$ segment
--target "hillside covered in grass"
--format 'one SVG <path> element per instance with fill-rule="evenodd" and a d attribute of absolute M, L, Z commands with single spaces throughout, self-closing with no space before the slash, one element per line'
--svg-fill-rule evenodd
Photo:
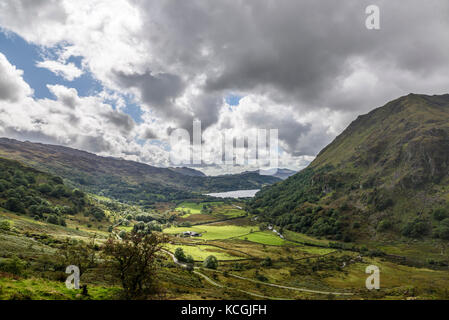
<path fill-rule="evenodd" d="M 248 172 L 240 174 L 216 176 L 205 176 L 194 170 L 183 168 L 159 168 L 142 163 L 109 157 L 102 157 L 87 152 L 60 146 L 18 141 L 4 138 L 0 138 L 0 156 L 6 158 L 19 161 L 36 169 L 60 176 L 70 183 L 74 187 L 79 188 L 85 191 L 112 198 L 124 202 L 143 205 L 151 205 L 157 202 L 177 200 L 196 196 L 201 193 L 222 192 L 236 190 L 257 189 L 281 180 L 273 176 L 261 175 L 257 172 Z"/>
<path fill-rule="evenodd" d="M 59 177 L 47 174 L 31 168 L 22 165 L 18 162 L 0 158 L 0 207 L 12 212 L 29 216 L 38 221 L 45 221 L 52 224 L 56 224 L 66 226 L 65 217 L 68 215 L 74 215 L 81 212 L 100 221 L 105 218 L 104 212 L 99 208 L 89 202 L 84 192 L 65 186 L 63 180 Z"/>
<path fill-rule="evenodd" d="M 263 218 L 284 228 L 316 236 L 325 236 L 332 239 L 351 241 L 355 239 L 416 238 L 431 238 L 449 240 L 449 95 L 433 96 L 411 94 L 388 103 L 384 106 L 358 118 L 340 135 L 329 145 L 323 149 L 309 167 L 285 181 L 264 189 L 256 195 L 251 204 L 252 212 L 261 214 Z"/>

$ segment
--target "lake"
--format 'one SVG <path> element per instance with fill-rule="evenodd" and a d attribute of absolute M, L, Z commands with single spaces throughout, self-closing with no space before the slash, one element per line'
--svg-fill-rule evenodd
<path fill-rule="evenodd" d="M 215 197 L 224 198 L 250 198 L 254 197 L 257 192 L 261 190 L 259 189 L 255 189 L 257 190 L 238 190 L 226 192 L 218 193 L 214 193 L 206 194 L 206 195 Z"/>

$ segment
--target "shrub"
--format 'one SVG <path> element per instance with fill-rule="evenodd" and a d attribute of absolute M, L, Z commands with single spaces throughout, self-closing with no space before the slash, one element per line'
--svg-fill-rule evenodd
<path fill-rule="evenodd" d="M 0 230 L 9 231 L 11 229 L 11 225 L 10 225 L 9 221 L 0 221 Z"/>
<path fill-rule="evenodd" d="M 40 184 L 38 187 L 38 189 L 41 193 L 49 195 L 53 190 L 51 186 L 50 185 L 45 183 L 46 184 Z"/>
<path fill-rule="evenodd" d="M 181 262 L 185 262 L 186 260 L 186 256 L 182 248 L 178 248 L 175 250 L 175 254 L 174 254 L 176 259 Z"/>
<path fill-rule="evenodd" d="M 266 257 L 261 263 L 261 266 L 267 267 L 272 266 L 273 262 L 272 264 L 272 259 L 270 257 Z"/>
<path fill-rule="evenodd" d="M 122 239 L 126 238 L 127 232 L 123 230 L 121 232 L 120 230 L 119 237 Z"/>
<path fill-rule="evenodd" d="M 47 223 L 58 225 L 59 224 L 59 220 L 58 217 L 57 217 L 53 215 L 49 215 L 46 220 Z"/>
<path fill-rule="evenodd" d="M 377 227 L 377 229 L 379 232 L 383 232 L 390 229 L 393 225 L 391 221 L 387 220 L 384 220 L 380 221 Z"/>
<path fill-rule="evenodd" d="M 434 210 L 432 215 L 435 220 L 440 221 L 445 220 L 443 219 L 448 218 L 448 213 L 446 209 L 444 208 L 439 208 Z"/>
<path fill-rule="evenodd" d="M 194 262 L 194 260 L 192 256 L 190 255 L 189 254 L 186 258 L 186 262 L 190 264 L 193 264 Z"/>
<path fill-rule="evenodd" d="M 425 235 L 429 233 L 429 227 L 428 223 L 424 220 L 418 218 L 413 221 L 406 224 L 402 230 L 402 235 L 407 237 L 416 238 L 420 238 Z"/>
<path fill-rule="evenodd" d="M 210 256 L 209 256 L 205 259 L 203 264 L 205 268 L 212 269 L 217 269 L 218 267 L 218 261 L 216 257 L 212 255 Z"/>
<path fill-rule="evenodd" d="M 25 211 L 22 201 L 16 198 L 9 198 L 6 202 L 4 206 L 7 210 L 14 212 L 20 213 L 24 213 Z"/>
<path fill-rule="evenodd" d="M 0 271 L 1 271 L 17 275 L 21 275 L 23 271 L 25 264 L 23 261 L 16 256 L 12 257 L 14 258 L 8 259 L 4 259 L 4 260 L 0 262 Z"/>

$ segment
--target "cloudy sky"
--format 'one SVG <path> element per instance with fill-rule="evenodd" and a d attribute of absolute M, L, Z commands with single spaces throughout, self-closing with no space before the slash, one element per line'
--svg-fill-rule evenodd
<path fill-rule="evenodd" d="M 449 92 L 449 2 L 445 0 L 418 1 L 306 0 L 178 0 L 153 1 L 131 0 L 0 0 L 0 136 L 69 146 L 103 155 L 121 157 L 159 166 L 170 166 L 169 152 L 174 146 L 169 144 L 169 135 L 176 127 L 191 130 L 193 119 L 202 120 L 204 153 L 220 154 L 223 131 L 239 138 L 257 128 L 279 130 L 280 167 L 301 169 L 357 116 L 400 96 L 410 93 L 440 94 Z M 367 30 L 365 8 L 372 3 L 380 8 L 380 30 Z M 206 166 L 201 169 L 210 175 L 245 170 L 248 166 Z"/>

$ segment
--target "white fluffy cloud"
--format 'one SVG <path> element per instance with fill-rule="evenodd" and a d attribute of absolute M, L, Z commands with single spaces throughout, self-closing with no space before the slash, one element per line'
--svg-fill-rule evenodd
<path fill-rule="evenodd" d="M 44 60 L 46 61 L 41 61 L 36 64 L 37 67 L 44 68 L 49 70 L 55 74 L 64 78 L 69 81 L 72 81 L 82 75 L 83 71 L 77 67 L 74 63 L 69 63 L 65 64 L 58 61 L 50 60 Z"/>
<path fill-rule="evenodd" d="M 30 96 L 33 92 L 29 85 L 22 79 L 23 71 L 15 68 L 15 66 L 11 65 L 3 54 L 0 51 L 0 101 L 16 102 L 23 97 Z"/>
<path fill-rule="evenodd" d="M 219 135 L 226 129 L 239 137 L 254 128 L 279 129 L 282 167 L 301 168 L 358 115 L 409 92 L 433 94 L 446 92 L 449 84 L 449 45 L 447 41 L 449 4 L 444 0 L 434 0 L 430 6 L 418 0 L 411 0 L 405 11 L 404 4 L 385 0 L 374 0 L 381 8 L 381 31 L 370 31 L 365 28 L 365 8 L 374 1 L 347 0 L 343 3 L 330 0 L 278 1 L 264 0 L 234 1 L 178 0 L 158 1 L 124 0 L 109 1 L 105 0 L 5 0 L 0 2 L 0 26 L 18 34 L 29 42 L 48 48 L 58 47 L 58 57 L 38 64 L 70 80 L 77 78 L 84 72 L 89 72 L 105 86 L 105 91 L 93 97 L 81 97 L 72 89 L 59 86 L 49 87 L 57 100 L 31 100 L 31 90 L 21 78 L 20 72 L 0 59 L 0 67 L 13 76 L 0 76 L 0 99 L 11 101 L 23 118 L 10 122 L 9 132 L 34 132 L 34 137 L 51 137 L 62 143 L 99 152 L 160 165 L 168 165 L 168 134 L 173 128 L 182 127 L 190 131 L 194 119 L 202 120 L 208 153 L 215 155 L 221 152 Z M 132 95 L 143 112 L 143 123 L 135 124 L 124 112 L 123 95 Z M 231 107 L 224 102 L 224 97 L 232 92 L 244 96 L 239 106 Z M 82 56 L 82 70 L 67 62 L 71 56 Z M 103 101 L 112 96 L 118 103 L 117 111 Z M 40 118 L 26 108 L 27 104 L 40 111 Z M 224 168 L 212 166 L 204 169 L 216 173 Z M 238 166 L 232 170 L 245 170 Z"/>

